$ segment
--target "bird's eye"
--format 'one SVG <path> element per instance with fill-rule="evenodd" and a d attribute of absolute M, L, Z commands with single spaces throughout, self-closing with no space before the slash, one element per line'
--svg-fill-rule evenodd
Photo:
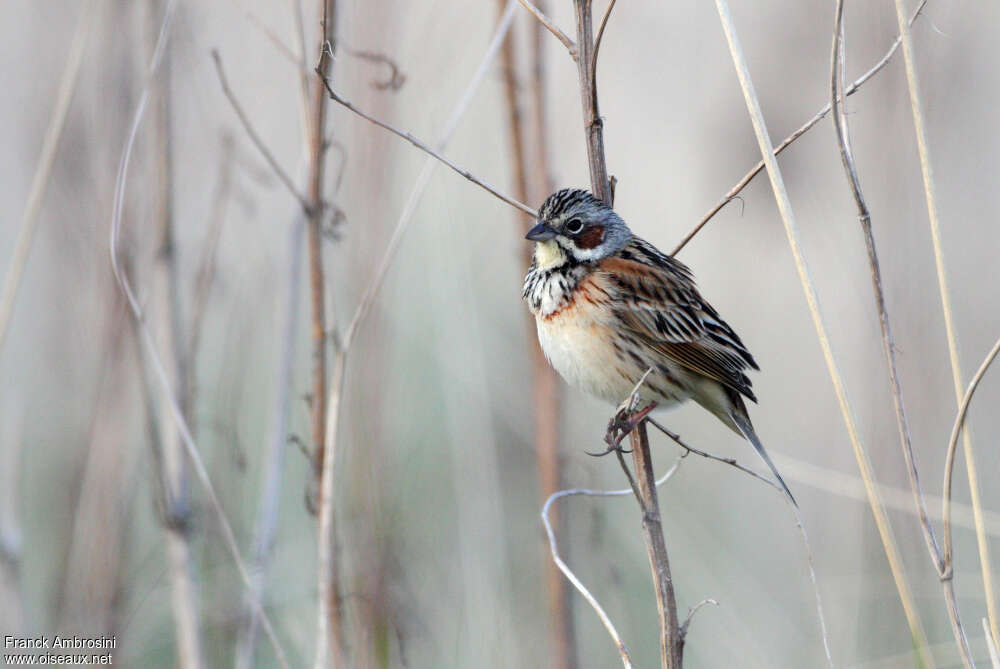
<path fill-rule="evenodd" d="M 575 218 L 566 223 L 565 228 L 568 232 L 572 234 L 576 234 L 580 232 L 583 228 L 583 222 Z"/>

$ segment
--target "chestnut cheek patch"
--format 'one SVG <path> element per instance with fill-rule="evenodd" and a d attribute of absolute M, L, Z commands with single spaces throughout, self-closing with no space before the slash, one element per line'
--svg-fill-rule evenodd
<path fill-rule="evenodd" d="M 576 241 L 576 246 L 581 249 L 588 250 L 596 248 L 603 242 L 605 234 L 605 226 L 593 226 L 583 232 Z"/>

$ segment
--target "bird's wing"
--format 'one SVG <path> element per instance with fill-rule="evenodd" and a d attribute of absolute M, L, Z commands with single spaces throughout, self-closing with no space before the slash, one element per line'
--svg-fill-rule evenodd
<path fill-rule="evenodd" d="M 757 364 L 738 336 L 699 294 L 687 267 L 635 237 L 630 244 L 618 254 L 602 261 L 598 268 L 614 292 L 613 304 L 620 322 L 647 348 L 692 371 L 717 381 L 755 401 L 749 378 L 744 373 L 747 368 L 757 369 Z"/>

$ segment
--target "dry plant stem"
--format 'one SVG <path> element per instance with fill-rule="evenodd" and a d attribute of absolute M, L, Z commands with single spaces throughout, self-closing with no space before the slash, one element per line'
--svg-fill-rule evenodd
<path fill-rule="evenodd" d="M 354 337 L 370 310 L 392 262 L 403 236 L 407 230 L 429 180 L 438 162 L 442 162 L 462 174 L 466 174 L 447 160 L 441 157 L 439 152 L 431 150 L 418 140 L 411 142 L 429 154 L 409 195 L 374 275 L 360 299 L 342 340 L 341 346 L 345 351 L 350 349 Z M 517 0 L 508 0 L 508 4 L 491 41 L 470 82 L 453 111 L 437 144 L 439 150 L 444 150 L 457 128 L 472 99 L 501 49 L 504 39 L 512 24 L 513 15 Z M 361 117 L 409 140 L 408 133 L 403 133 L 352 108 Z M 468 177 L 506 202 L 510 200 L 471 177 Z M 537 212 L 526 205 L 519 205 L 521 209 L 537 217 Z"/>
<path fill-rule="evenodd" d="M 577 51 L 576 44 L 537 7 L 528 0 L 519 0 L 521 5 L 527 9 L 537 20 L 543 26 L 561 42 L 567 49 L 573 59 L 577 59 Z"/>
<path fill-rule="evenodd" d="M 670 255 L 675 255 L 683 249 L 691 239 L 701 231 L 717 213 L 734 199 L 765 167 L 762 159 L 736 183 L 702 218 L 672 251 Z M 890 60 L 900 46 L 901 38 L 897 37 L 887 53 L 864 74 L 852 83 L 843 93 L 844 98 L 853 94 L 866 82 L 881 70 Z M 775 149 L 774 155 L 778 155 L 790 145 L 814 126 L 831 111 L 831 104 L 828 103 L 810 119 L 782 141 Z M 928 0 L 922 0 L 910 17 L 909 21 L 910 25 L 916 20 Z"/>
<path fill-rule="evenodd" d="M 583 115 L 587 146 L 588 162 L 591 185 L 594 195 L 610 205 L 613 201 L 611 186 L 608 178 L 603 137 L 603 121 L 600 116 L 596 91 L 593 75 L 596 68 L 591 5 L 591 0 L 574 0 L 576 18 L 578 54 L 577 61 Z"/>
<path fill-rule="evenodd" d="M 262 475 L 262 491 L 259 502 L 254 542 L 253 566 L 254 583 L 253 596 L 262 600 L 268 570 L 273 552 L 275 534 L 277 529 L 284 455 L 288 439 L 288 428 L 295 345 L 298 328 L 303 242 L 305 221 L 297 215 L 289 234 L 289 256 L 287 281 L 281 325 L 279 350 L 271 428 Z M 252 668 L 258 620 L 247 599 L 244 605 L 245 613 L 237 642 L 235 666 L 239 669 Z"/>
<path fill-rule="evenodd" d="M 176 397 L 185 418 L 191 414 L 182 328 L 172 201 L 172 149 L 170 133 L 170 80 L 169 53 L 165 52 L 153 89 L 150 130 L 152 135 L 154 185 L 152 189 L 154 223 L 157 235 L 154 262 L 154 288 L 151 307 L 156 315 L 155 324 L 171 388 L 169 397 Z M 189 537 L 191 517 L 187 468 L 183 445 L 175 422 L 161 419 L 158 423 L 163 454 L 159 475 L 162 481 L 164 525 L 177 656 L 181 666 L 196 669 L 204 665 L 199 629 L 198 589 L 193 581 L 192 553 Z M 151 31 L 155 35 L 161 3 L 155 2 L 149 8 Z M 161 399 L 163 416 L 170 412 L 166 393 Z"/>
<path fill-rule="evenodd" d="M 548 193 L 545 145 L 549 141 L 544 126 L 544 114 L 537 111 L 544 103 L 544 86 L 540 84 L 531 88 L 534 115 L 526 114 L 519 98 L 519 82 L 514 33 L 508 32 L 502 51 L 505 96 L 507 108 L 512 174 L 516 198 L 521 201 L 541 201 Z M 535 450 L 542 501 L 560 488 L 560 467 L 558 450 L 559 392 L 554 370 L 547 362 L 535 335 L 534 318 L 526 313 L 526 333 L 533 363 L 532 388 L 535 430 Z M 553 562 L 545 557 L 544 566 L 548 603 L 550 639 L 553 656 L 549 665 L 554 669 L 570 669 L 576 665 L 571 614 L 566 583 Z M 535 77 L 540 76 L 541 46 L 537 38 L 531 46 L 536 68 Z M 527 136 L 531 130 L 536 143 L 534 165 L 529 164 Z M 531 245 L 524 244 L 525 259 L 529 262 L 532 252 Z M 537 20 L 532 26 L 540 35 L 545 27 Z M 501 18 L 507 2 L 499 0 Z M 554 521 L 559 527 L 559 518 Z"/>
<path fill-rule="evenodd" d="M 934 180 L 921 104 L 912 38 L 905 17 L 905 10 L 902 0 L 894 0 L 903 53 L 910 100 L 932 237 L 937 275 L 948 344 L 956 402 L 961 403 L 963 385 L 957 337 L 951 305 L 935 193 Z M 976 522 L 976 534 L 987 609 L 993 639 L 1000 639 L 1000 609 L 997 602 L 997 588 L 993 579 L 988 539 L 985 530 L 978 473 L 970 431 L 965 429 L 963 443 L 972 505 Z"/>
<path fill-rule="evenodd" d="M 945 464 L 942 503 L 944 559 L 944 568 L 946 575 L 950 576 L 952 571 L 952 558 L 951 503 L 953 468 L 959 434 L 963 431 L 966 415 L 973 396 L 980 382 L 989 368 L 1000 352 L 1000 339 L 998 339 L 980 366 L 965 392 L 963 397 L 950 435 Z M 978 533 L 981 519 L 976 517 L 976 528 Z"/>
<path fill-rule="evenodd" d="M 39 214 L 44 193 L 52 173 L 56 151 L 78 76 L 93 18 L 98 15 L 97 0 L 88 0 L 82 4 L 73 37 L 68 50 L 66 63 L 59 85 L 56 98 L 43 140 L 38 162 L 33 175 L 28 197 L 20 223 L 17 239 L 0 292 L 0 347 L 1 351 L 8 332 L 17 294 L 40 219 Z"/>
<path fill-rule="evenodd" d="M 324 83 L 331 99 L 366 120 L 406 140 L 421 150 L 437 159 L 468 180 L 489 192 L 497 198 L 531 216 L 537 217 L 537 210 L 501 192 L 483 180 L 476 177 L 468 171 L 454 163 L 408 132 L 399 129 L 361 110 L 338 94 L 330 87 L 329 82 L 324 79 Z"/>
<path fill-rule="evenodd" d="M 368 287 L 363 294 L 337 349 L 332 380 L 326 402 L 326 417 L 323 467 L 320 472 L 320 494 L 318 542 L 318 583 L 320 603 L 318 615 L 315 665 L 317 669 L 326 669 L 330 662 L 329 617 L 334 587 L 329 578 L 334 557 L 333 532 L 335 471 L 337 432 L 347 357 L 359 328 L 368 314 L 410 220 L 429 181 L 439 155 L 428 150 L 429 155 L 397 223 L 384 255 Z M 512 21 L 516 0 L 508 0 L 507 8 L 485 55 L 447 124 L 439 145 L 444 147 L 453 135 L 472 98 L 499 52 Z M 320 74 L 320 79 L 333 98 L 338 99 Z"/>
<path fill-rule="evenodd" d="M 242 581 L 247 588 L 251 587 L 250 576 L 239 550 L 235 535 L 227 518 L 192 435 L 179 402 L 173 393 L 167 372 L 145 320 L 145 315 L 119 262 L 118 247 L 127 174 L 136 137 L 149 99 L 150 89 L 148 79 L 155 74 L 162 57 L 177 0 L 170 0 L 165 9 L 154 51 L 148 70 L 147 80 L 142 90 L 123 150 L 116 177 L 110 233 L 110 253 L 112 269 L 116 280 L 125 297 L 164 393 L 169 399 L 168 408 L 172 418 L 177 424 L 184 447 L 198 477 L 206 491 L 210 505 L 216 514 L 226 547 L 233 558 Z M 267 635 L 274 649 L 280 666 L 288 669 L 288 663 L 269 618 L 260 605 L 259 600 L 254 599 L 253 605 L 260 616 Z"/>
<path fill-rule="evenodd" d="M 629 434 L 637 484 L 640 495 L 638 499 L 642 513 L 642 523 L 653 579 L 659 618 L 661 622 L 660 633 L 661 664 L 664 669 L 677 669 L 681 668 L 683 642 L 681 637 L 674 590 L 662 525 L 646 425 L 644 420 Z"/>
<path fill-rule="evenodd" d="M 726 0 L 716 0 L 716 5 L 772 187 L 822 350 L 859 468 L 865 483 L 870 504 L 917 651 L 926 667 L 933 667 L 934 663 L 905 572 L 904 565 L 877 487 L 870 461 L 861 441 L 842 377 L 835 359 L 820 309 L 815 288 L 803 254 L 793 211 L 767 130 L 746 62 Z"/>
<path fill-rule="evenodd" d="M 323 656 L 323 666 L 337 666 L 342 662 L 344 645 L 342 608 L 340 598 L 339 565 L 336 558 L 335 511 L 332 482 L 323 479 L 329 463 L 331 472 L 334 453 L 326 453 L 328 423 L 327 410 L 327 331 L 325 311 L 325 284 L 322 253 L 323 179 L 325 165 L 327 100 L 322 83 L 327 81 L 333 58 L 332 45 L 335 33 L 336 0 L 319 0 L 321 38 L 318 45 L 319 60 L 316 70 L 318 77 L 312 84 L 312 104 L 309 116 L 307 147 L 308 155 L 307 198 L 309 205 L 307 212 L 307 248 L 312 320 L 312 376 L 311 429 L 314 452 L 312 489 L 320 492 L 315 506 L 319 517 L 318 539 L 319 545 L 318 579 L 320 584 L 319 625 L 328 627 L 328 633 L 317 637 L 317 667 Z"/>
<path fill-rule="evenodd" d="M 616 0 L 610 0 L 602 19 L 595 39 L 590 71 L 591 87 L 595 98 L 594 103 L 596 109 L 597 73 L 597 65 L 600 47 L 602 43 L 604 32 L 611 14 L 616 4 Z M 611 198 L 613 201 L 613 192 Z"/>
<path fill-rule="evenodd" d="M 615 644 L 625 669 L 632 669 L 632 664 L 630 654 L 607 613 L 592 594 L 569 567 L 561 557 L 549 513 L 555 502 L 564 497 L 580 495 L 601 497 L 634 495 L 633 488 L 619 490 L 572 489 L 559 491 L 549 496 L 542 508 L 541 517 L 546 530 L 554 563 L 593 608 Z M 678 458 L 667 472 L 654 483 L 659 487 L 674 474 L 680 465 L 682 458 Z"/>
<path fill-rule="evenodd" d="M 666 428 L 650 416 L 645 419 L 651 424 L 685 450 L 684 457 L 692 453 L 701 457 L 728 465 L 761 481 L 775 490 L 788 505 L 795 518 L 797 526 L 802 537 L 804 547 L 816 604 L 817 617 L 828 666 L 833 669 L 833 662 L 822 602 L 817 580 L 814 561 L 810 543 L 798 508 L 790 502 L 782 489 L 772 480 L 742 465 L 732 458 L 725 458 L 694 448 L 681 439 L 679 435 Z M 683 645 L 687 621 L 681 627 L 681 642 Z M 697 610 L 697 605 L 689 615 L 689 619 Z"/>
<path fill-rule="evenodd" d="M 1000 669 L 1000 653 L 997 642 L 992 637 L 987 618 L 982 618 L 982 624 L 986 638 L 986 642 L 991 660 L 992 669 Z"/>
<path fill-rule="evenodd" d="M 836 9 L 831 64 L 831 103 L 835 128 L 844 169 L 855 201 L 868 255 L 873 288 L 879 319 L 883 349 L 887 364 L 898 432 L 914 503 L 918 513 L 921 528 L 931 560 L 941 579 L 949 618 L 961 658 L 966 669 L 971 669 L 974 665 L 957 606 L 952 579 L 945 573 L 940 551 L 929 519 L 920 485 L 897 368 L 895 350 L 884 294 L 879 260 L 872 231 L 871 216 L 863 194 L 851 145 L 846 111 L 842 105 L 844 80 L 844 31 L 843 22 L 844 0 L 838 0 Z"/>
<path fill-rule="evenodd" d="M 282 183 L 299 203 L 303 210 L 308 213 L 311 207 L 310 199 L 300 192 L 287 172 L 282 168 L 254 128 L 242 106 L 236 98 L 228 83 L 218 51 L 213 49 L 212 55 L 223 91 L 233 108 L 252 141 Z"/>
<path fill-rule="evenodd" d="M 321 476 L 318 540 L 318 576 L 319 606 L 314 669 L 325 669 L 338 665 L 334 637 L 335 631 L 330 623 L 334 607 L 339 605 L 339 596 L 333 576 L 333 566 L 336 559 L 333 533 L 334 511 L 333 497 L 336 456 L 336 437 L 338 428 L 340 405 L 344 385 L 346 350 L 340 350 L 335 353 L 334 368 L 331 377 L 330 392 L 325 415 L 327 416 L 325 454 Z"/>

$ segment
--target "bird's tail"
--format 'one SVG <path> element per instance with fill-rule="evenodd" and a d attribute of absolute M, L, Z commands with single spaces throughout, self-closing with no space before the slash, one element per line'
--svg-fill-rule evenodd
<path fill-rule="evenodd" d="M 761 458 L 768 466 L 779 484 L 793 505 L 797 508 L 798 504 L 764 448 L 749 419 L 741 400 L 730 412 L 729 416 L 740 432 L 753 446 Z"/>

